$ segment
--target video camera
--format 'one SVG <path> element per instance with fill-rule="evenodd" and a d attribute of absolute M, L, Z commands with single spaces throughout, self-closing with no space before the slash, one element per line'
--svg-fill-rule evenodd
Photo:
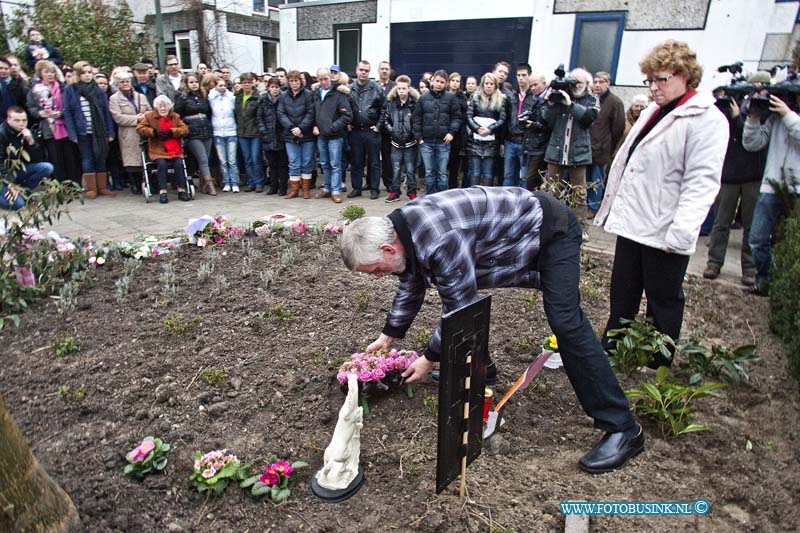
<path fill-rule="evenodd" d="M 558 92 L 563 90 L 569 93 L 579 83 L 577 79 L 566 75 L 564 64 L 560 64 L 554 71 L 555 77 L 550 83 L 550 88 L 552 89 L 548 97 L 548 101 L 555 103 L 564 103 L 564 97 Z"/>

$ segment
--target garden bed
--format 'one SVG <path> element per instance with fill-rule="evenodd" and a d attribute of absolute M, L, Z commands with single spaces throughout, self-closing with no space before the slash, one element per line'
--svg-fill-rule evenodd
<path fill-rule="evenodd" d="M 452 490 L 435 495 L 436 425 L 432 399 L 438 390 L 432 381 L 415 386 L 413 399 L 398 392 L 371 403 L 361 436 L 365 485 L 352 500 L 333 505 L 317 500 L 308 489 L 308 479 L 321 463 L 344 397 L 335 378 L 339 361 L 377 338 L 394 293 L 396 279 L 353 274 L 343 267 L 333 234 L 289 235 L 278 237 L 251 236 L 210 249 L 187 246 L 141 264 L 124 303 L 118 303 L 115 285 L 125 271 L 121 260 L 98 267 L 96 285 L 80 289 L 77 310 L 64 318 L 49 299 L 34 304 L 17 329 L 9 325 L 0 332 L 4 363 L 0 369 L 0 390 L 39 461 L 72 497 L 86 531 L 435 531 L 551 531 L 564 527 L 558 501 L 692 501 L 702 497 L 712 505 L 708 516 L 592 518 L 593 531 L 790 531 L 799 524 L 800 410 L 796 384 L 788 378 L 781 343 L 767 332 L 768 303 L 736 289 L 689 276 L 684 333 L 731 347 L 756 342 L 761 360 L 751 365 L 750 381 L 697 402 L 697 419 L 711 430 L 668 439 L 648 425 L 646 451 L 619 472 L 595 477 L 578 470 L 576 462 L 600 437 L 578 404 L 563 370 L 544 370 L 527 390 L 514 396 L 506 411 L 508 421 L 498 440 L 473 463 L 468 474 L 469 501 L 465 505 Z M 273 452 L 288 460 L 310 462 L 291 498 L 281 506 L 256 501 L 233 484 L 219 497 L 198 494 L 188 480 L 196 451 L 226 448 L 245 462 L 262 466 Z M 502 394 L 532 360 L 532 353 L 549 332 L 537 291 L 505 288 L 493 291 L 490 350 L 501 368 L 497 392 Z M 607 320 L 609 258 L 589 254 L 584 258 L 583 307 L 598 332 Z M 150 475 L 142 482 L 124 476 L 125 454 L 149 434 L 174 445 L 163 475 Z M 407 338 L 396 343 L 397 348 L 421 350 L 440 313 L 440 302 L 432 289 Z M 71 336 L 81 345 L 78 352 L 56 358 L 54 345 Z M 64 401 L 57 392 L 64 386 L 73 391 L 84 385 L 83 401 Z M 652 374 L 620 378 L 628 389 Z M 175 271 L 174 289 L 169 287 L 168 264 Z"/>

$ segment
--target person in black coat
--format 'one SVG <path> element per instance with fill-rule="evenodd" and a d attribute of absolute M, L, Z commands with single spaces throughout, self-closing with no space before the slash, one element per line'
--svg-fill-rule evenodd
<path fill-rule="evenodd" d="M 8 109 L 12 106 L 25 107 L 26 103 L 26 97 L 24 89 L 18 80 L 12 77 L 10 71 L 11 65 L 7 58 L 0 56 L 0 117 L 6 117 Z"/>
<path fill-rule="evenodd" d="M 277 112 L 279 97 L 282 91 L 280 81 L 276 76 L 269 80 L 266 91 L 259 96 L 257 118 L 258 129 L 262 144 L 265 159 L 269 168 L 268 185 L 266 195 L 278 194 L 282 196 L 287 194 L 288 181 L 289 177 L 288 160 L 283 132 L 283 128 L 278 120 Z"/>
<path fill-rule="evenodd" d="M 300 71 L 292 70 L 287 75 L 289 89 L 280 95 L 278 103 L 278 119 L 282 127 L 289 161 L 290 190 L 285 198 L 289 199 L 297 197 L 302 183 L 303 199 L 311 199 L 310 194 L 314 161 L 314 142 L 313 129 L 315 117 L 314 112 L 314 101 L 312 92 L 302 86 L 302 77 Z"/>
<path fill-rule="evenodd" d="M 499 81 L 494 74 L 486 73 L 481 79 L 479 88 L 467 107 L 467 125 L 470 133 L 467 143 L 467 152 L 469 156 L 468 174 L 465 180 L 470 184 L 479 184 L 485 186 L 491 186 L 493 181 L 495 164 L 499 154 L 502 134 L 507 120 L 507 97 L 501 90 Z"/>
<path fill-rule="evenodd" d="M 209 160 L 212 143 L 213 131 L 210 119 L 211 113 L 211 108 L 204 89 L 200 85 L 200 76 L 191 72 L 185 76 L 183 90 L 178 93 L 173 111 L 178 113 L 189 129 L 189 133 L 186 139 L 186 146 L 195 159 L 201 178 L 200 191 L 216 197 L 217 193 L 210 171 Z"/>
<path fill-rule="evenodd" d="M 324 180 L 324 184 L 321 191 L 317 194 L 316 198 L 331 198 L 334 203 L 341 203 L 342 181 L 343 172 L 342 165 L 343 142 L 347 132 L 347 126 L 351 123 L 353 115 L 349 98 L 350 88 L 342 85 L 333 88 L 329 70 L 321 67 L 317 72 L 317 78 L 320 85 L 313 90 L 315 113 L 315 125 L 312 132 L 317 136 L 317 143 Z"/>
<path fill-rule="evenodd" d="M 32 27 L 28 30 L 29 42 L 25 49 L 25 59 L 30 71 L 34 71 L 36 63 L 40 60 L 48 60 L 59 66 L 63 63 L 63 59 L 58 49 L 45 42 L 41 33 L 36 28 Z"/>
<path fill-rule="evenodd" d="M 380 165 L 381 137 L 378 131 L 378 125 L 382 112 L 385 100 L 384 92 L 380 85 L 368 78 L 371 68 L 369 62 L 361 60 L 357 65 L 356 69 L 357 79 L 350 86 L 350 96 L 352 104 L 353 118 L 349 139 L 351 154 L 351 177 L 353 189 L 347 196 L 351 198 L 361 196 L 363 184 L 363 170 L 367 163 L 367 188 L 371 189 L 370 198 L 374 200 L 380 196 Z"/>
<path fill-rule="evenodd" d="M 411 81 L 408 76 L 402 75 L 396 79 L 395 85 L 388 94 L 380 124 L 380 128 L 390 139 L 393 176 L 389 197 L 385 201 L 391 203 L 399 200 L 403 178 L 403 171 L 405 171 L 408 200 L 416 200 L 417 194 L 415 168 L 418 153 L 412 118 L 414 109 L 420 97 L 419 93 L 411 86 Z"/>

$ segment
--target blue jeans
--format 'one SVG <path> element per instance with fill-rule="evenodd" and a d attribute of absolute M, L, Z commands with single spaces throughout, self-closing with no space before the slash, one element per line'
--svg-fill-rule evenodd
<path fill-rule="evenodd" d="M 160 158 L 155 160 L 157 165 L 157 173 L 160 190 L 167 190 L 167 177 L 169 164 L 170 166 L 171 163 L 175 174 L 177 187 L 180 189 L 185 189 L 187 184 L 186 183 L 185 166 L 182 158 L 176 158 L 170 159 Z"/>
<path fill-rule="evenodd" d="M 238 142 L 241 149 L 249 186 L 252 187 L 263 187 L 265 181 L 262 162 L 261 142 L 259 137 L 245 138 L 239 137 Z"/>
<path fill-rule="evenodd" d="M 366 162 L 368 164 L 367 177 L 367 188 L 376 192 L 380 192 L 380 178 L 381 168 L 380 163 L 381 135 L 371 130 L 353 129 L 350 134 L 351 176 L 352 184 L 354 191 L 361 192 L 363 188 L 363 169 Z"/>
<path fill-rule="evenodd" d="M 27 163 L 25 171 L 19 170 L 13 178 L 8 180 L 16 184 L 21 185 L 29 190 L 35 189 L 43 178 L 53 175 L 54 167 L 51 163 L 45 162 L 39 162 L 37 163 Z M 4 183 L 0 189 L 0 207 L 16 211 L 24 207 L 25 201 L 21 195 L 18 195 L 16 199 L 12 203 L 7 200 L 5 196 L 9 188 Z"/>
<path fill-rule="evenodd" d="M 492 184 L 494 173 L 495 157 L 482 157 L 474 155 L 469 155 L 468 166 L 469 183 L 478 185 L 491 186 Z"/>
<path fill-rule="evenodd" d="M 403 172 L 405 170 L 407 194 L 416 193 L 416 175 L 415 170 L 417 159 L 417 147 L 413 146 L 406 148 L 391 147 L 391 159 L 393 175 L 391 188 L 391 192 L 399 195 L 401 191 L 401 187 L 403 179 Z"/>
<path fill-rule="evenodd" d="M 419 146 L 425 170 L 426 194 L 432 194 L 447 190 L 448 184 L 447 166 L 449 158 L 450 146 L 441 142 L 425 142 Z"/>
<path fill-rule="evenodd" d="M 323 191 L 335 194 L 341 191 L 343 187 L 342 182 L 342 177 L 343 173 L 342 168 L 343 138 L 338 138 L 326 139 L 320 136 L 317 140 L 317 145 L 324 178 Z"/>
<path fill-rule="evenodd" d="M 588 167 L 586 182 L 587 188 L 587 206 L 595 212 L 599 210 L 604 194 L 604 165 L 597 165 L 593 164 Z"/>
<path fill-rule="evenodd" d="M 81 159 L 81 167 L 83 173 L 101 173 L 107 171 L 107 162 L 108 150 L 104 153 L 96 153 L 91 136 L 85 135 L 78 135 L 78 146 Z"/>
<path fill-rule="evenodd" d="M 504 173 L 503 186 L 516 186 L 525 187 L 525 174 L 526 176 L 525 161 L 526 158 L 523 153 L 523 144 L 506 141 L 504 151 Z"/>
<path fill-rule="evenodd" d="M 214 136 L 214 143 L 220 163 L 220 168 L 222 176 L 223 185 L 238 186 L 239 181 L 237 159 L 237 136 Z"/>
<path fill-rule="evenodd" d="M 749 243 L 756 268 L 756 286 L 760 285 L 764 281 L 768 280 L 771 263 L 771 238 L 774 228 L 780 219 L 785 213 L 784 205 L 776 194 L 770 193 L 760 193 L 754 211 L 749 234 Z"/>
<path fill-rule="evenodd" d="M 610 365 L 608 358 L 589 321 L 580 306 L 580 250 L 583 230 L 570 212 L 568 234 L 547 243 L 539 254 L 538 265 L 544 310 L 550 327 L 557 338 L 565 370 L 584 411 L 594 419 L 594 426 L 608 432 L 624 431 L 633 427 L 635 422 L 629 408 L 629 404 Z"/>
<path fill-rule="evenodd" d="M 300 143 L 286 142 L 286 148 L 288 159 L 289 177 L 299 177 L 302 175 L 311 175 L 314 165 L 314 142 L 309 141 Z"/>

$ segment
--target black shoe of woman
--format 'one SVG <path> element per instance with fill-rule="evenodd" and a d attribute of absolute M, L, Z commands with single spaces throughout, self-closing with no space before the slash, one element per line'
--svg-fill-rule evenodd
<path fill-rule="evenodd" d="M 168 203 L 168 197 L 167 193 L 160 193 L 159 198 L 159 203 L 164 204 Z"/>
<path fill-rule="evenodd" d="M 184 201 L 186 202 L 190 201 L 190 197 L 186 191 L 179 191 L 178 194 L 178 198 L 180 201 Z"/>

